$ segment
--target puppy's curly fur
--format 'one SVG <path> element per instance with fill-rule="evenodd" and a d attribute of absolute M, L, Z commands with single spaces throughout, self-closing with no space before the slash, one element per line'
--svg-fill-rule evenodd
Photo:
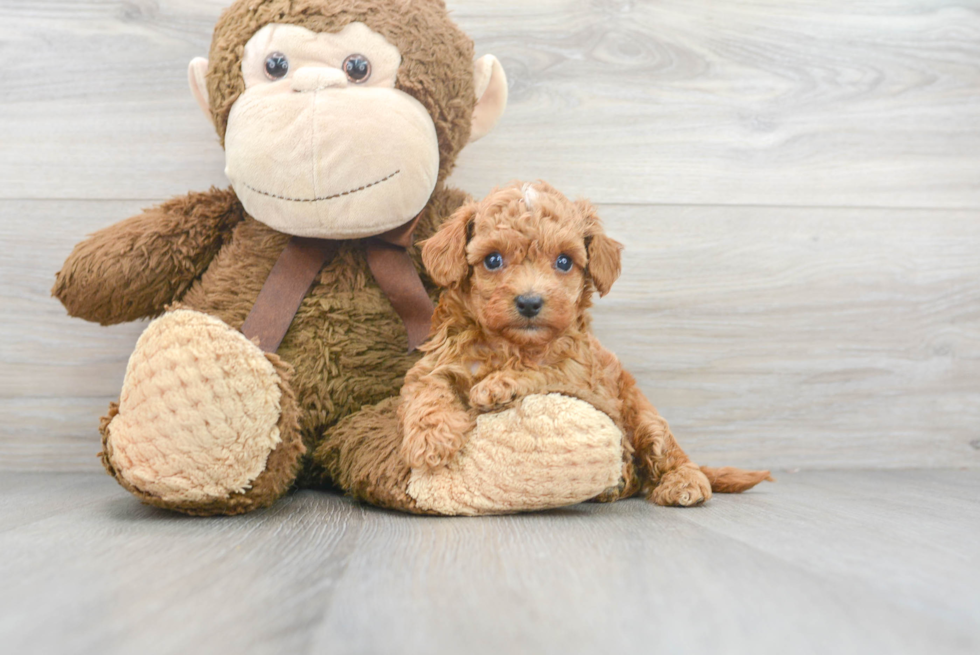
<path fill-rule="evenodd" d="M 480 413 L 501 410 L 525 396 L 560 389 L 583 398 L 598 398 L 624 432 L 628 460 L 622 488 L 598 500 L 613 500 L 642 492 L 656 504 L 690 506 L 705 502 L 715 492 L 741 492 L 770 477 L 768 471 L 698 468 L 681 449 L 667 425 L 614 354 L 603 348 L 590 330 L 593 293 L 606 294 L 620 274 L 622 245 L 606 235 L 593 206 L 585 200 L 571 202 L 547 183 L 516 184 L 493 191 L 484 201 L 463 206 L 423 247 L 422 258 L 433 280 L 444 288 L 423 358 L 407 375 L 398 412 L 404 435 L 401 454 L 412 467 L 434 469 L 447 464 L 458 452 Z"/>

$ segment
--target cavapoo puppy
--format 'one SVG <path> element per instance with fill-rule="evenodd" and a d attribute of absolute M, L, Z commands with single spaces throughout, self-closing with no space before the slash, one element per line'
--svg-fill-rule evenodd
<path fill-rule="evenodd" d="M 742 492 L 769 478 L 769 471 L 700 468 L 689 460 L 668 427 L 614 354 L 605 349 L 591 332 L 589 309 L 594 291 L 605 296 L 620 274 L 622 245 L 606 235 L 593 207 L 586 200 L 571 202 L 551 186 L 540 182 L 531 185 L 518 183 L 495 191 L 483 200 L 463 207 L 423 246 L 422 258 L 434 282 L 445 288 L 437 308 L 429 341 L 423 346 L 424 356 L 407 376 L 398 413 L 403 432 L 402 455 L 412 467 L 433 469 L 446 465 L 461 448 L 479 413 L 498 411 L 528 395 L 558 390 L 585 400 L 596 399 L 624 433 L 627 458 L 620 488 L 607 491 L 599 500 L 615 500 L 641 493 L 659 505 L 693 506 L 708 500 L 713 492 Z"/>

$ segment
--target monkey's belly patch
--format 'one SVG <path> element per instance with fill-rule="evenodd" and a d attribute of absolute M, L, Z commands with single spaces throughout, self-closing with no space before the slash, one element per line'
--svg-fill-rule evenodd
<path fill-rule="evenodd" d="M 435 472 L 412 471 L 408 492 L 420 509 L 450 515 L 500 514 L 562 507 L 591 499 L 619 483 L 623 466 L 622 433 L 609 417 L 586 402 L 558 394 L 530 396 L 524 399 L 518 407 L 498 413 L 480 416 L 465 445 L 449 465 Z"/>
<path fill-rule="evenodd" d="M 395 172 L 381 179 L 369 184 L 363 185 L 357 188 L 327 196 L 305 199 L 307 198 L 293 198 L 262 191 L 246 183 L 242 183 L 247 189 L 255 193 L 265 196 L 289 202 L 297 202 L 304 203 L 317 202 L 331 200 L 354 194 L 379 185 L 397 176 L 402 171 L 396 170 Z"/>
<path fill-rule="evenodd" d="M 215 317 L 187 310 L 175 310 L 154 321 L 142 335 L 129 362 L 118 412 L 108 427 L 107 445 L 111 464 L 124 479 L 139 490 L 169 502 L 206 501 L 245 492 L 265 468 L 268 456 L 280 441 L 279 427 L 281 390 L 275 368 L 256 345 Z"/>

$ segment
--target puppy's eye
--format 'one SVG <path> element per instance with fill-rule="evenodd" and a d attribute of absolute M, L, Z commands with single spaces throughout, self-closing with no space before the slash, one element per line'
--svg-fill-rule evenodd
<path fill-rule="evenodd" d="M 266 74 L 270 79 L 277 80 L 283 78 L 288 73 L 289 67 L 289 62 L 285 55 L 279 52 L 275 52 L 268 56 L 265 63 L 265 70 Z"/>
<path fill-rule="evenodd" d="M 371 73 L 371 65 L 368 59 L 361 55 L 351 55 L 343 62 L 343 68 L 349 79 L 354 83 L 362 83 L 367 81 Z"/>
<path fill-rule="evenodd" d="M 492 271 L 498 270 L 502 267 L 504 262 L 501 253 L 492 253 L 485 258 L 484 263 L 487 270 Z"/>
<path fill-rule="evenodd" d="M 573 265 L 573 260 L 568 256 L 562 253 L 557 259 L 555 265 L 558 270 L 562 272 L 568 272 L 572 269 Z"/>

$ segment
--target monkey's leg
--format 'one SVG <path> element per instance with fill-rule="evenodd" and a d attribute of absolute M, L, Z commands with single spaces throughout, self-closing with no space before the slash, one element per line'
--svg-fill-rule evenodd
<path fill-rule="evenodd" d="M 314 452 L 313 463 L 321 476 L 360 500 L 386 508 L 415 513 L 431 513 L 418 508 L 416 502 L 408 493 L 412 470 L 402 455 L 403 434 L 400 430 L 397 408 L 400 399 L 396 396 L 364 408 L 340 421 L 325 431 L 322 441 Z"/>
<path fill-rule="evenodd" d="M 402 456 L 396 397 L 347 417 L 329 430 L 314 455 L 314 461 L 333 482 L 358 499 L 389 508 L 416 513 L 452 515 L 502 514 L 556 508 L 586 501 L 619 484 L 623 468 L 623 434 L 608 416 L 583 401 L 557 394 L 524 397 L 520 405 L 498 413 L 481 415 L 475 429 L 465 436 L 464 445 L 447 465 L 436 470 L 412 469 Z"/>
<path fill-rule="evenodd" d="M 304 449 L 298 427 L 298 406 L 289 385 L 290 367 L 273 355 L 268 356 L 244 336 L 213 316 L 179 308 L 152 322 L 141 337 L 129 362 L 120 401 L 102 421 L 103 464 L 122 486 L 148 504 L 196 515 L 238 514 L 271 504 L 293 485 Z"/>

